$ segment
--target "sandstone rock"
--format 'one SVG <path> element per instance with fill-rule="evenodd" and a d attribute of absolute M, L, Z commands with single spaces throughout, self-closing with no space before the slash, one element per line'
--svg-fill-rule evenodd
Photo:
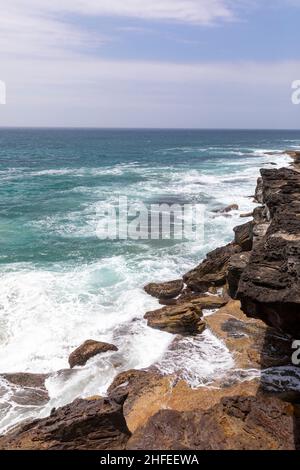
<path fill-rule="evenodd" d="M 217 337 L 223 340 L 229 350 L 233 355 L 237 369 L 238 368 L 246 369 L 251 368 L 266 368 L 291 364 L 292 347 L 291 349 L 292 338 L 288 335 L 284 334 L 277 330 L 266 326 L 264 322 L 251 318 L 247 318 L 241 309 L 240 302 L 236 301 L 231 301 L 224 307 L 214 314 L 206 318 L 207 326 Z"/>
<path fill-rule="evenodd" d="M 235 299 L 237 294 L 239 284 L 242 274 L 249 262 L 251 254 L 251 252 L 244 252 L 232 256 L 229 261 L 228 266 L 228 272 L 227 277 L 229 294 L 231 298 Z"/>
<path fill-rule="evenodd" d="M 242 251 L 241 247 L 233 242 L 223 247 L 215 250 L 208 254 L 205 260 L 197 267 L 184 276 L 184 281 L 191 290 L 197 292 L 205 292 L 212 286 L 220 287 L 226 283 L 226 279 L 228 263 L 232 255 L 233 255 Z"/>
<path fill-rule="evenodd" d="M 184 380 L 178 380 L 175 375 L 167 376 L 160 373 L 154 367 L 147 370 L 133 370 L 122 373 L 118 375 L 107 392 L 116 396 L 119 393 L 128 395 L 124 405 L 124 413 L 128 427 L 132 433 L 146 423 L 148 419 L 162 409 L 170 409 L 179 411 L 202 410 L 206 410 L 219 402 L 222 397 L 227 396 L 241 395 L 246 396 L 254 396 L 258 392 L 260 385 L 258 381 L 254 380 L 241 382 L 240 380 L 230 380 L 229 384 L 224 381 L 221 383 L 213 383 L 211 387 L 201 387 L 197 389 L 190 388 Z"/>
<path fill-rule="evenodd" d="M 199 295 L 187 289 L 180 295 L 178 299 L 172 299 L 168 301 L 162 300 L 159 303 L 163 305 L 177 305 L 188 302 L 193 304 L 193 305 L 197 306 L 202 310 L 208 310 L 220 308 L 226 304 L 227 300 L 224 298 L 214 294 L 214 295 L 203 294 Z"/>
<path fill-rule="evenodd" d="M 52 412 L 50 417 L 34 421 L 28 424 L 22 425 L 16 428 L 7 434 L 0 437 L 0 450 L 123 450 L 130 436 L 122 410 L 122 406 L 126 396 L 115 399 L 112 398 L 108 399 L 87 400 L 77 399 L 71 404 L 58 409 Z"/>
<path fill-rule="evenodd" d="M 183 280 L 179 278 L 179 280 L 161 283 L 151 283 L 145 286 L 144 289 L 148 294 L 159 299 L 172 299 L 178 296 L 181 292 L 184 286 Z"/>
<path fill-rule="evenodd" d="M 79 347 L 74 351 L 73 351 L 69 357 L 69 363 L 71 368 L 78 366 L 84 366 L 88 360 L 97 355 L 101 353 L 104 353 L 108 351 L 117 351 L 118 349 L 117 347 L 111 344 L 89 340 L 88 340 Z"/>
<path fill-rule="evenodd" d="M 247 223 L 234 228 L 235 236 L 235 243 L 240 246 L 243 251 L 250 251 L 252 250 L 253 240 L 253 222 L 251 221 Z"/>
<path fill-rule="evenodd" d="M 273 397 L 258 395 L 259 396 L 247 397 L 239 396 L 221 399 L 220 403 L 205 411 L 196 411 L 180 412 L 172 410 L 162 410 L 148 420 L 145 426 L 136 431 L 127 444 L 127 449 L 134 450 L 239 450 L 295 450 L 294 431 L 295 421 L 300 419 L 295 416 L 294 407 L 290 404 Z"/>
<path fill-rule="evenodd" d="M 300 173 L 292 169 L 285 168 L 278 170 L 274 169 L 261 171 L 263 184 L 263 200 L 269 213 L 270 225 L 265 234 L 255 246 L 250 261 L 243 274 L 239 284 L 238 297 L 241 301 L 243 311 L 249 316 L 261 319 L 270 325 L 279 328 L 295 337 L 300 336 L 300 222 L 299 218 L 300 210 Z"/>
<path fill-rule="evenodd" d="M 161 309 L 147 313 L 144 317 L 148 322 L 148 326 L 171 333 L 176 334 L 188 335 L 201 333 L 205 328 L 205 323 L 202 318 L 202 312 L 200 308 L 192 303 L 184 303 L 173 306 L 167 306 Z"/>

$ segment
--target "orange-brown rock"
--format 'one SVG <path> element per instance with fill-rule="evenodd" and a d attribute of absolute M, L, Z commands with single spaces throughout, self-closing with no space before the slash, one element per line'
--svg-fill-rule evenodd
<path fill-rule="evenodd" d="M 245 396 L 255 396 L 260 386 L 259 382 L 255 380 L 240 382 L 241 381 L 232 382 L 230 386 L 224 386 L 218 382 L 211 387 L 201 387 L 197 389 L 192 389 L 184 380 L 179 380 L 174 376 L 162 376 L 157 369 L 152 368 L 148 370 L 132 370 L 119 374 L 109 388 L 109 393 L 114 395 L 127 393 L 127 398 L 124 404 L 124 413 L 128 427 L 132 433 L 138 428 L 146 423 L 149 418 L 162 409 L 170 409 L 179 411 L 202 410 L 208 409 L 220 401 L 221 397 L 241 394 Z"/>
<path fill-rule="evenodd" d="M 97 355 L 103 353 L 110 351 L 117 351 L 118 349 L 117 347 L 111 344 L 90 340 L 86 340 L 83 344 L 70 354 L 69 359 L 69 364 L 71 368 L 78 366 L 84 366 L 88 360 Z"/>
<path fill-rule="evenodd" d="M 299 420 L 295 415 L 293 406 L 274 397 L 259 395 L 248 397 L 240 396 L 223 398 L 218 404 L 205 411 L 199 410 L 184 412 L 180 412 L 172 410 L 162 410 L 150 418 L 146 424 L 135 432 L 127 444 L 127 449 L 134 450 L 142 449 L 147 450 L 294 450 L 297 445 L 294 438 L 294 430 Z"/>
<path fill-rule="evenodd" d="M 202 310 L 216 309 L 220 308 L 226 304 L 228 300 L 223 297 L 216 295 L 202 294 L 200 295 L 193 292 L 186 288 L 182 293 L 177 299 L 173 299 L 168 303 L 166 302 L 167 305 L 176 305 L 188 302 L 198 307 Z M 164 304 L 164 301 L 160 301 L 161 304 Z"/>
<path fill-rule="evenodd" d="M 188 288 L 195 292 L 207 292 L 209 288 L 213 286 L 217 287 L 222 286 L 226 283 L 227 271 L 228 262 L 233 255 L 242 251 L 242 248 L 238 245 L 234 243 L 230 243 L 209 253 L 204 261 L 194 269 L 187 273 L 183 278 Z"/>
<path fill-rule="evenodd" d="M 178 296 L 181 292 L 184 286 L 183 279 L 160 283 L 152 283 L 145 285 L 144 289 L 148 294 L 159 299 L 172 299 Z"/>
<path fill-rule="evenodd" d="M 202 318 L 202 309 L 192 303 L 184 303 L 172 306 L 167 306 L 161 309 L 146 313 L 144 317 L 148 322 L 148 326 L 152 327 L 152 328 L 168 332 L 174 334 L 188 335 L 202 333 L 205 328 L 205 322 Z"/>
<path fill-rule="evenodd" d="M 240 301 L 230 301 L 227 305 L 214 314 L 206 318 L 208 328 L 219 338 L 223 340 L 228 348 L 232 352 L 237 367 L 242 368 L 264 368 L 283 365 L 290 364 L 292 352 L 291 345 L 292 340 L 290 336 L 282 333 L 275 329 L 267 326 L 266 324 L 259 320 L 247 318 L 241 309 Z"/>
<path fill-rule="evenodd" d="M 18 427 L 7 434 L 0 437 L 0 450 L 119 450 L 123 450 L 130 436 L 123 414 L 122 408 L 122 404 L 125 398 L 120 396 L 118 399 L 109 399 L 85 400 L 79 399 L 68 405 L 53 411 L 50 417 L 34 421 Z"/>

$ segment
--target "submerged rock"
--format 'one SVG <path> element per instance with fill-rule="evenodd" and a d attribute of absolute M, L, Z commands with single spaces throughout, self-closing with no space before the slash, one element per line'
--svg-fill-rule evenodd
<path fill-rule="evenodd" d="M 78 366 L 84 366 L 88 360 L 97 355 L 103 353 L 110 351 L 118 351 L 117 347 L 111 344 L 107 343 L 99 342 L 91 340 L 88 340 L 79 347 L 74 351 L 73 351 L 69 357 L 69 363 L 71 368 Z"/>
<path fill-rule="evenodd" d="M 45 385 L 45 381 L 50 376 L 46 374 L 18 373 L 0 374 L 0 381 L 2 378 L 5 382 L 0 387 L 0 397 L 4 403 L 5 402 L 10 409 L 13 403 L 18 406 L 27 407 L 28 409 L 32 407 L 37 407 L 45 405 L 49 400 L 49 396 Z M 7 396 L 10 399 L 7 401 Z"/>
<path fill-rule="evenodd" d="M 239 396 L 224 398 L 216 405 L 206 411 L 197 410 L 182 412 L 171 410 L 161 410 L 149 419 L 146 425 L 136 431 L 127 444 L 127 449 L 134 450 L 239 450 L 294 450 L 296 446 L 294 439 L 294 429 L 296 417 L 293 405 L 273 397 L 258 395 L 250 397 Z"/>
<path fill-rule="evenodd" d="M 126 396 L 115 399 L 98 399 L 88 400 L 78 399 L 69 405 L 63 407 L 53 411 L 50 417 L 34 421 L 18 427 L 13 430 L 4 436 L 0 436 L 0 450 L 123 450 L 130 436 L 123 413 L 123 403 Z"/>
<path fill-rule="evenodd" d="M 238 208 L 240 207 L 236 204 L 232 204 L 220 209 L 218 209 L 212 212 L 223 214 L 226 214 L 232 211 L 240 209 Z"/>
<path fill-rule="evenodd" d="M 182 279 L 161 283 L 151 283 L 145 286 L 144 289 L 148 294 L 159 299 L 172 299 L 178 296 L 181 292 L 183 290 L 184 284 Z"/>

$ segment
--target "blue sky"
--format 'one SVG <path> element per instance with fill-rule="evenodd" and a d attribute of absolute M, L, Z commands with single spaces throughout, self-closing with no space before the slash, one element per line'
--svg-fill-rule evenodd
<path fill-rule="evenodd" d="M 300 0 L 46 0 L 2 0 L 3 12 L 0 19 L 0 79 L 7 83 L 7 105 L 0 105 L 0 125 L 35 126 L 163 127 L 300 128 L 300 107 L 291 104 L 291 82 L 300 78 L 299 36 Z"/>

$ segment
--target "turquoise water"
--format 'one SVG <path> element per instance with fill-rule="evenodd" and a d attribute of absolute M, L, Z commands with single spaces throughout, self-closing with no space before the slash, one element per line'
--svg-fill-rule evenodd
<path fill-rule="evenodd" d="M 232 228 L 241 223 L 239 215 L 252 209 L 254 205 L 251 199 L 260 168 L 274 162 L 278 166 L 287 165 L 288 157 L 277 153 L 285 148 L 300 147 L 300 131 L 230 131 L 60 130 L 0 129 L 0 372 L 50 372 L 54 374 L 48 383 L 52 406 L 68 402 L 78 395 L 85 396 L 104 392 L 112 379 L 120 370 L 146 367 L 155 363 L 167 372 L 178 369 L 195 387 L 232 365 L 232 358 L 224 351 L 219 354 L 223 346 L 207 334 L 201 341 L 191 341 L 183 345 L 182 354 L 166 352 L 173 336 L 147 328 L 142 316 L 146 311 L 157 307 L 157 302 L 143 293 L 142 286 L 149 281 L 175 279 L 199 262 L 208 251 L 232 239 Z M 202 244 L 190 241 L 110 241 L 97 239 L 98 212 L 110 204 L 116 204 L 120 196 L 127 196 L 131 203 L 200 203 L 205 205 L 205 238 Z M 55 378 L 55 371 L 68 368 L 68 354 L 87 338 L 112 342 L 119 347 L 119 352 L 91 360 L 86 367 L 62 382 Z M 9 412 L 2 415 L 2 428 L 20 419 L 28 411 L 10 403 Z M 229 217 L 215 215 L 214 209 L 236 202 L 240 208 Z"/>

